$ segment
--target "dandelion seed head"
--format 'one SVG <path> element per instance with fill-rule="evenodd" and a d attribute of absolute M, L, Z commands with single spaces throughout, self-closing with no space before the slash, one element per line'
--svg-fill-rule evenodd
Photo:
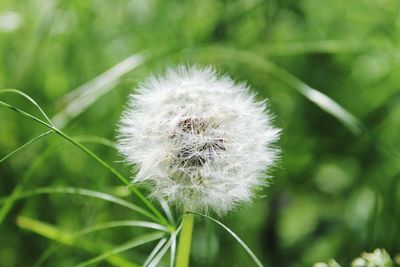
<path fill-rule="evenodd" d="M 265 184 L 265 172 L 275 163 L 278 151 L 274 145 L 279 137 L 279 130 L 271 125 L 271 116 L 267 110 L 265 102 L 257 102 L 254 94 L 250 93 L 249 87 L 242 83 L 235 83 L 230 77 L 219 75 L 213 68 L 181 67 L 167 69 L 163 76 L 152 76 L 139 86 L 136 92 L 130 96 L 130 101 L 122 117 L 119 129 L 118 149 L 128 163 L 137 165 L 139 170 L 132 182 L 147 182 L 153 184 L 152 196 L 161 197 L 183 210 L 198 211 L 207 211 L 212 210 L 220 214 L 230 210 L 240 203 L 250 201 L 254 193 L 254 189 Z"/>

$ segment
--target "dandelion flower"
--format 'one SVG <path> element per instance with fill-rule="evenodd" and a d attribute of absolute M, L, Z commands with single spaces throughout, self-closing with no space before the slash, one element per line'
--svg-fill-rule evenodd
<path fill-rule="evenodd" d="M 220 214 L 228 211 L 240 203 L 251 201 L 255 188 L 266 184 L 266 172 L 276 160 L 278 151 L 274 146 L 279 137 L 279 130 L 271 125 L 271 117 L 267 111 L 265 102 L 257 102 L 246 84 L 236 84 L 230 77 L 219 75 L 213 68 L 181 67 L 167 69 L 165 76 L 152 76 L 139 86 L 136 92 L 130 96 L 130 102 L 122 117 L 119 128 L 118 148 L 129 164 L 135 164 L 138 168 L 138 172 L 133 181 L 137 183 L 146 182 L 153 184 L 152 196 L 161 197 L 181 209 L 189 211 L 214 211 Z"/>

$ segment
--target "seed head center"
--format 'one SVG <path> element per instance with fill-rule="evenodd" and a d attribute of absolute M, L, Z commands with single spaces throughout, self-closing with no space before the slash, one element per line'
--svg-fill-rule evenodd
<path fill-rule="evenodd" d="M 225 150 L 224 139 L 216 134 L 216 129 L 220 126 L 212 120 L 206 120 L 202 118 L 193 118 L 184 118 L 178 122 L 174 133 L 171 137 L 177 145 L 177 154 L 175 155 L 176 161 L 181 167 L 201 167 L 207 162 L 214 160 L 222 150 Z"/>

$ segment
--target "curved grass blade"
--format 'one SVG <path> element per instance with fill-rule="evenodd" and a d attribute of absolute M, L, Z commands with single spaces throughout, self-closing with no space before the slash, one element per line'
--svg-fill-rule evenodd
<path fill-rule="evenodd" d="M 11 152 L 2 158 L 0 160 L 0 164 L 18 152 L 29 146 L 29 145 L 42 138 L 54 132 L 51 130 L 46 132 L 45 132 L 40 135 L 35 137 L 24 144 Z"/>
<path fill-rule="evenodd" d="M 41 164 L 50 156 L 55 152 L 56 152 L 58 148 L 61 145 L 57 145 L 57 146 L 50 147 L 45 150 L 42 154 L 38 155 L 29 167 L 22 178 L 22 181 L 17 184 L 17 185 L 9 196 L 5 197 L 3 204 L 1 207 L 0 212 L 0 225 L 1 225 L 4 219 L 13 206 L 16 200 L 17 200 L 17 196 L 21 193 L 24 186 L 26 184 L 29 182 L 35 170 L 38 169 Z"/>
<path fill-rule="evenodd" d="M 162 247 L 167 241 L 167 238 L 162 238 L 157 244 L 149 255 L 146 259 L 144 263 L 143 262 L 143 267 L 146 267 L 151 260 L 152 260 Z"/>
<path fill-rule="evenodd" d="M 160 224 L 145 221 L 129 220 L 123 220 L 119 221 L 115 221 L 97 224 L 79 232 L 78 232 L 77 236 L 85 235 L 91 233 L 102 230 L 111 228 L 120 227 L 139 227 L 146 228 L 163 231 L 165 232 L 169 232 L 168 228 Z"/>
<path fill-rule="evenodd" d="M 89 234 L 100 231 L 118 227 L 139 227 L 146 228 L 168 232 L 168 230 L 165 226 L 145 221 L 125 220 L 123 221 L 114 221 L 102 223 L 94 225 L 82 230 L 75 234 L 72 234 L 72 237 L 74 240 L 83 236 Z M 57 250 L 62 246 L 58 245 L 52 247 L 45 252 L 38 260 L 33 267 L 37 267 L 41 265 Z M 132 266 L 130 265 L 124 264 L 121 266 Z M 21 217 L 23 216 L 18 216 Z M 139 265 L 134 265 L 137 266 Z"/>
<path fill-rule="evenodd" d="M 104 230 L 106 230 L 118 227 L 139 227 L 146 228 L 168 232 L 168 229 L 162 225 L 149 222 L 145 221 L 127 220 L 123 220 L 121 221 L 114 221 L 97 224 L 84 229 L 80 231 L 75 234 L 68 234 L 71 240 L 74 240 L 73 244 L 76 244 L 76 240 L 80 238 L 85 235 Z M 57 236 L 64 236 L 59 234 L 60 231 L 54 231 L 54 227 L 51 227 L 52 231 L 43 231 L 49 228 L 49 225 L 23 216 L 19 216 L 17 220 L 18 225 L 26 229 L 28 224 L 30 230 L 43 235 L 48 238 L 53 239 L 55 235 L 50 235 L 49 233 L 57 232 Z M 58 245 L 59 246 L 52 247 L 44 254 L 40 257 L 36 265 L 37 266 L 41 264 L 45 261 L 57 250 L 62 246 Z M 61 240 L 61 244 L 68 245 L 72 245 L 65 242 L 65 240 Z"/>
<path fill-rule="evenodd" d="M 175 266 L 175 262 L 176 248 L 176 238 L 172 239 L 172 241 L 170 249 L 170 267 L 174 267 Z"/>
<path fill-rule="evenodd" d="M 152 229 L 156 230 L 160 230 L 166 232 L 169 230 L 162 225 L 144 221 L 124 220 L 126 221 L 114 221 L 97 224 L 84 229 L 74 234 L 70 234 L 72 239 L 75 240 L 85 235 L 100 231 L 118 227 L 139 227 Z M 37 266 L 45 261 L 57 250 L 62 246 L 59 245 L 52 248 L 45 253 L 39 260 Z M 122 265 L 125 266 L 127 265 Z"/>
<path fill-rule="evenodd" d="M 98 256 L 81 263 L 74 266 L 75 267 L 83 267 L 100 262 L 104 260 L 113 255 L 115 255 L 123 252 L 138 246 L 157 240 L 163 237 L 165 233 L 156 232 L 154 233 L 148 234 L 135 238 L 130 241 L 127 242 L 120 246 L 114 248 L 101 254 Z"/>
<path fill-rule="evenodd" d="M 95 198 L 114 203 L 132 210 L 141 214 L 153 220 L 157 221 L 156 217 L 147 211 L 140 207 L 132 203 L 111 195 L 101 192 L 81 188 L 67 187 L 43 187 L 32 190 L 20 193 L 15 197 L 15 200 L 31 197 L 36 195 L 49 194 L 72 194 L 90 197 Z M 4 203 L 8 198 L 0 198 L 0 204 Z"/>
<path fill-rule="evenodd" d="M 295 89 L 309 100 L 315 104 L 323 110 L 337 119 L 356 136 L 362 133 L 364 127 L 358 119 L 339 104 L 328 96 L 313 88 L 304 83 L 288 72 L 274 64 L 270 63 L 269 64 L 270 73 L 274 75 L 282 81 Z"/>
<path fill-rule="evenodd" d="M 36 101 L 35 101 L 28 95 L 23 92 L 16 89 L 2 89 L 0 90 L 0 94 L 3 93 L 10 93 L 17 94 L 22 96 L 33 104 L 40 112 L 51 126 L 53 126 L 52 122 L 43 110 L 37 103 Z"/>
<path fill-rule="evenodd" d="M 168 203 L 164 199 L 160 198 L 158 200 L 165 214 L 170 222 L 174 225 L 175 223 L 174 217 L 172 213 Z"/>
<path fill-rule="evenodd" d="M 109 249 L 111 246 L 106 243 L 97 241 L 95 243 L 89 240 L 76 239 L 83 234 L 73 234 L 59 229 L 49 224 L 45 223 L 29 218 L 20 215 L 17 219 L 17 225 L 21 228 L 32 232 L 47 238 L 55 241 L 59 243 L 58 245 L 52 247 L 43 254 L 33 266 L 34 267 L 38 267 L 42 265 L 54 252 L 62 246 L 65 245 L 81 249 L 90 253 L 101 253 L 101 250 L 105 249 Z M 140 266 L 117 255 L 113 255 L 105 260 L 114 266 L 125 267 L 136 267 Z"/>
<path fill-rule="evenodd" d="M 52 130 L 59 135 L 68 141 L 93 158 L 107 169 L 122 182 L 129 187 L 130 184 L 126 178 L 106 162 L 100 158 L 89 149 L 87 147 L 76 141 L 66 134 L 60 130 L 51 125 L 32 115 L 20 109 L 2 101 L 0 101 L 0 105 L 8 108 L 14 111 L 19 113 L 24 116 L 29 118 L 46 127 Z M 137 194 L 139 198 L 143 198 L 143 202 L 147 202 L 146 198 L 135 188 L 131 187 L 132 191 Z"/>
<path fill-rule="evenodd" d="M 177 229 L 173 232 L 168 240 L 168 241 L 150 262 L 148 263 L 147 267 L 154 267 L 158 266 L 159 262 L 161 261 L 165 254 L 172 245 L 175 240 L 176 240 L 177 236 L 181 230 L 182 226 L 182 222 Z M 172 255 L 171 256 L 172 258 Z"/>
<path fill-rule="evenodd" d="M 164 256 L 170 248 L 172 243 L 173 236 L 171 236 L 169 240 L 167 242 L 162 248 L 153 258 L 147 265 L 144 266 L 148 267 L 156 267 L 160 262 Z M 175 238 L 176 240 L 176 237 Z"/>
<path fill-rule="evenodd" d="M 41 155 L 37 156 L 33 162 L 29 167 L 29 168 L 25 173 L 22 179 L 22 185 L 21 182 L 13 189 L 12 193 L 8 196 L 0 210 L 0 226 L 9 211 L 13 206 L 17 195 L 22 191 L 23 187 L 30 179 L 34 171 L 44 162 L 46 158 L 50 156 L 58 150 L 62 145 L 58 144 L 58 145 L 49 148 L 44 151 Z M 95 136 L 91 136 L 87 135 L 88 136 L 79 136 L 74 139 L 87 143 L 92 143 L 99 144 L 111 147 L 114 147 L 114 143 L 111 141 L 105 138 Z M 64 145 L 69 144 L 65 143 Z"/>
<path fill-rule="evenodd" d="M 72 234 L 62 231 L 61 231 L 54 227 L 46 223 L 41 222 L 24 216 L 18 216 L 16 221 L 17 225 L 21 228 L 38 234 L 52 240 L 56 240 L 62 244 L 71 245 L 74 243 L 74 239 Z"/>
<path fill-rule="evenodd" d="M 117 178 L 123 183 L 129 187 L 130 189 L 164 224 L 168 225 L 168 221 L 155 207 L 139 190 L 132 186 L 125 177 L 114 168 L 106 162 L 99 157 L 85 146 L 80 143 L 76 141 L 66 134 L 57 128 L 24 111 L 7 103 L 0 101 L 0 105 L 10 109 L 24 116 L 29 118 L 46 127 L 52 130 L 59 135 L 68 141 L 73 144 L 88 155 L 94 159 L 100 164 L 107 169 Z"/>
<path fill-rule="evenodd" d="M 74 90 L 70 92 L 63 98 L 63 102 L 67 103 L 64 109 L 58 113 L 53 118 L 56 126 L 60 128 L 64 127 L 68 122 L 82 113 L 91 105 L 101 97 L 109 92 L 117 85 L 122 77 L 131 71 L 137 68 L 147 61 L 143 53 L 138 53 L 128 57 L 103 73 Z"/>
<path fill-rule="evenodd" d="M 212 221 L 220 226 L 225 230 L 232 236 L 236 239 L 236 240 L 244 249 L 252 258 L 255 263 L 260 267 L 263 267 L 262 263 L 259 260 L 251 250 L 245 243 L 242 239 L 241 239 L 229 228 L 225 225 L 219 221 L 207 215 L 191 212 L 189 212 L 195 215 L 203 217 L 208 219 Z"/>

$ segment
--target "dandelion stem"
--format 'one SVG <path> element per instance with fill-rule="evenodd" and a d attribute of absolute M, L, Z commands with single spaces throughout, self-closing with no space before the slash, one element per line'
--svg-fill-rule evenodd
<path fill-rule="evenodd" d="M 188 267 L 189 265 L 190 250 L 191 246 L 192 233 L 194 221 L 194 217 L 192 213 L 185 213 L 182 223 L 182 228 L 180 236 L 177 254 L 177 262 L 176 267 Z"/>

